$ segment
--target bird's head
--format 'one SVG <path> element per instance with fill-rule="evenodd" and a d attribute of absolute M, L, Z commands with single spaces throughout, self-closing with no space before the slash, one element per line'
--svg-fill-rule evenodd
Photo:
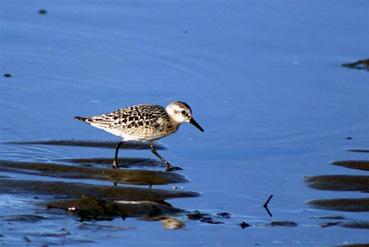
<path fill-rule="evenodd" d="M 166 110 L 169 116 L 176 122 L 180 124 L 181 123 L 188 122 L 192 124 L 196 127 L 201 131 L 203 132 L 204 131 L 202 127 L 195 121 L 192 115 L 192 111 L 189 105 L 185 103 L 180 101 L 176 101 L 171 103 L 166 106 Z"/>

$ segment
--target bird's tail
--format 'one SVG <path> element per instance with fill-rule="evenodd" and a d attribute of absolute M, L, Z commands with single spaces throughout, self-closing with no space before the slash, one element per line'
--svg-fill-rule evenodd
<path fill-rule="evenodd" d="M 74 117 L 74 118 L 79 121 L 86 122 L 86 123 L 90 123 L 90 121 L 91 119 L 87 117 L 77 116 Z"/>

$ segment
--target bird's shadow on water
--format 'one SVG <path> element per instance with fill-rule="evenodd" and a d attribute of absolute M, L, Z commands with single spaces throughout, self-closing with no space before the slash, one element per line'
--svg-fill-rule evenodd
<path fill-rule="evenodd" d="M 369 171 L 369 160 L 346 160 L 344 161 L 338 161 L 332 162 L 332 165 L 339 166 L 345 168 L 360 170 L 363 172 L 363 175 L 328 175 L 310 176 L 305 178 L 305 181 L 309 187 L 319 190 L 342 192 L 340 191 L 350 191 L 360 193 L 369 193 L 369 175 L 365 172 Z M 309 201 L 308 204 L 312 207 L 324 210 L 330 210 L 343 212 L 369 212 L 369 198 L 365 196 L 358 198 L 342 198 L 342 197 L 331 199 L 317 199 Z M 369 229 L 369 221 L 365 221 L 351 220 L 341 214 L 339 217 L 321 217 L 321 220 L 330 220 L 327 222 L 321 222 L 321 228 L 336 226 L 360 229 Z M 366 149 L 360 149 L 360 152 L 366 152 Z M 348 151 L 358 152 L 356 149 Z"/>

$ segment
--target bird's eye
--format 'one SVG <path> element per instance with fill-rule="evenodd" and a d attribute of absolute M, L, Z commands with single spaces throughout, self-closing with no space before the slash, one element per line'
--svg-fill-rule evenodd
<path fill-rule="evenodd" d="M 183 114 L 186 114 L 186 111 L 184 110 L 183 109 L 181 113 Z"/>

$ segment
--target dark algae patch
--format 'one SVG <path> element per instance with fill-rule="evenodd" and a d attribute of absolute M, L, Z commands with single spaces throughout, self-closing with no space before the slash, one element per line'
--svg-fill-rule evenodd
<path fill-rule="evenodd" d="M 57 196 L 65 195 L 71 198 L 79 198 L 83 196 L 99 198 L 100 199 L 109 199 L 129 201 L 163 201 L 172 198 L 176 198 L 197 197 L 199 194 L 195 192 L 185 191 L 177 191 L 153 189 L 149 189 L 133 187 L 113 186 L 106 186 L 77 183 L 43 181 L 27 180 L 22 180 L 0 179 L 0 193 L 6 193 L 15 194 L 24 193 L 41 194 Z"/>
<path fill-rule="evenodd" d="M 277 226 L 290 227 L 295 227 L 299 225 L 295 222 L 289 221 L 273 221 L 270 223 L 266 225 L 269 226 L 273 227 Z"/>
<path fill-rule="evenodd" d="M 364 170 L 369 171 L 369 161 L 367 160 L 358 160 L 354 161 L 355 160 L 351 161 L 336 161 L 331 164 L 335 165 L 340 166 L 353 169 Z"/>
<path fill-rule="evenodd" d="M 308 202 L 309 204 L 310 205 L 316 208 L 322 209 L 333 210 L 341 211 L 358 212 L 369 212 L 369 198 L 361 198 L 359 199 L 325 199 L 313 200 Z"/>
<path fill-rule="evenodd" d="M 321 224 L 321 227 L 324 228 L 334 226 L 338 226 L 346 228 L 364 229 L 369 230 L 369 221 L 354 221 L 346 222 L 338 221 L 336 222 L 328 222 Z"/>
<path fill-rule="evenodd" d="M 350 221 L 352 222 L 347 222 L 340 224 L 340 226 L 348 228 L 365 229 L 369 230 L 369 221 Z"/>
<path fill-rule="evenodd" d="M 204 217 L 206 217 L 209 215 L 207 214 L 201 213 L 200 211 L 196 210 L 192 212 L 189 212 L 187 215 L 188 219 L 193 220 L 199 220 Z"/>
<path fill-rule="evenodd" d="M 123 218 L 130 217 L 141 217 L 145 216 L 150 217 L 162 215 L 174 214 L 183 212 L 183 210 L 175 208 L 170 205 L 166 203 L 162 203 L 150 201 L 133 202 L 131 201 L 121 201 L 117 202 L 115 201 L 98 199 L 93 197 L 81 197 L 80 199 L 70 200 L 62 200 L 49 202 L 47 205 L 48 208 L 53 208 L 62 209 L 71 212 L 75 213 L 83 220 L 112 220 L 113 218 L 118 216 Z"/>
<path fill-rule="evenodd" d="M 348 149 L 348 151 L 353 152 L 365 153 L 369 153 L 369 149 L 363 148 L 356 148 L 352 149 Z"/>
<path fill-rule="evenodd" d="M 369 59 L 361 59 L 363 60 L 359 60 L 355 62 L 350 63 L 346 63 L 342 64 L 343 67 L 352 68 L 352 69 L 367 70 L 369 71 Z"/>
<path fill-rule="evenodd" d="M 39 175 L 46 176 L 81 179 L 88 179 L 107 180 L 116 182 L 137 185 L 160 185 L 172 183 L 180 183 L 187 182 L 184 176 L 177 173 L 169 172 L 142 170 L 117 169 L 107 168 L 99 168 L 72 166 L 50 163 L 28 162 L 21 162 L 0 160 L 0 170 L 13 171 L 25 173 L 30 172 L 34 175 L 34 172 L 39 172 Z"/>
<path fill-rule="evenodd" d="M 217 214 L 217 215 L 223 217 L 221 218 L 229 219 L 231 216 L 231 214 L 227 212 L 220 212 L 218 213 Z"/>
<path fill-rule="evenodd" d="M 251 225 L 243 221 L 244 222 L 242 222 L 239 224 L 242 229 L 246 228 L 251 226 Z"/>
<path fill-rule="evenodd" d="M 38 13 L 41 15 L 46 15 L 47 14 L 47 10 L 45 9 L 39 9 Z"/>
<path fill-rule="evenodd" d="M 187 218 L 190 220 L 197 220 L 204 223 L 213 224 L 224 224 L 224 222 L 218 220 L 213 217 L 209 214 L 205 213 L 201 213 L 200 211 L 196 210 L 195 211 L 187 213 Z M 222 212 L 219 214 L 218 212 L 217 216 L 219 216 L 222 218 L 228 218 L 221 215 L 224 213 Z"/>
<path fill-rule="evenodd" d="M 305 180 L 309 186 L 315 189 L 323 190 L 344 191 L 369 191 L 369 176 L 349 175 L 324 175 L 322 176 L 314 176 L 305 178 Z"/>
<path fill-rule="evenodd" d="M 323 175 L 321 176 L 313 176 L 305 178 L 305 182 L 312 188 L 321 190 L 340 191 L 348 191 L 369 192 L 369 176 L 357 175 Z M 307 203 L 311 206 L 318 209 L 329 210 L 333 210 L 347 212 L 369 212 L 369 198 L 337 198 L 335 199 L 324 199 L 312 200 Z M 339 227 L 359 229 L 369 229 L 369 225 L 368 221 L 350 221 L 341 215 L 331 215 L 329 216 L 319 216 L 318 219 L 329 220 L 320 224 L 321 228 Z M 332 165 L 341 166 L 346 168 L 369 171 L 369 161 L 364 160 L 347 160 L 345 161 L 338 161 L 332 162 Z M 349 245 L 352 246 L 361 246 L 359 245 Z"/>

